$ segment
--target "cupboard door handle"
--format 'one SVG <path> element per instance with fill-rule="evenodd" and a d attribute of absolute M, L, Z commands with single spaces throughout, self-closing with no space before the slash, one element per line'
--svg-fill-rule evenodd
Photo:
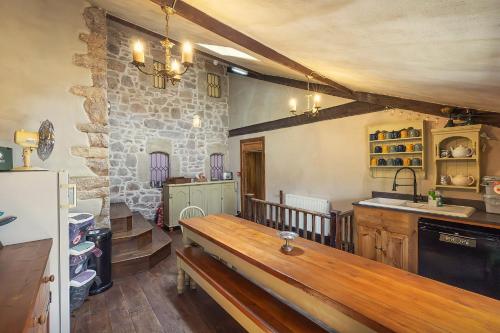
<path fill-rule="evenodd" d="M 47 276 L 43 277 L 43 281 L 44 283 L 53 282 L 55 281 L 55 277 L 52 273 L 50 276 Z"/>

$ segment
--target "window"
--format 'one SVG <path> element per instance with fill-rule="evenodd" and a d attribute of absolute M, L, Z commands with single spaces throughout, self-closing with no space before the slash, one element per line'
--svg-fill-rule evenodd
<path fill-rule="evenodd" d="M 224 155 L 220 153 L 215 153 L 210 155 L 210 166 L 211 180 L 218 180 L 222 179 L 223 169 L 223 157 Z"/>
<path fill-rule="evenodd" d="M 151 187 L 160 188 L 169 176 L 169 155 L 165 153 L 159 152 L 154 152 L 150 154 L 150 180 Z"/>
<path fill-rule="evenodd" d="M 207 76 L 207 82 L 208 96 L 211 97 L 220 98 L 221 94 L 220 82 L 220 78 L 217 74 L 208 73 Z"/>
<path fill-rule="evenodd" d="M 165 89 L 165 79 L 163 76 L 159 75 L 154 75 L 153 78 L 153 84 L 154 88 L 163 89 Z M 164 70 L 165 69 L 165 65 L 162 63 L 157 61 L 153 61 L 153 66 L 156 71 Z"/>

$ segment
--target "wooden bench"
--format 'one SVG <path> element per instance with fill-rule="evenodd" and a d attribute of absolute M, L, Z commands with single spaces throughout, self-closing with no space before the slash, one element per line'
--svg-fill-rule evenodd
<path fill-rule="evenodd" d="M 197 284 L 203 289 L 222 307 L 249 332 L 329 332 L 300 313 L 283 303 L 267 292 L 225 265 L 204 252 L 201 248 L 189 247 L 177 251 L 178 277 L 178 293 L 183 294 L 185 284 L 190 280 L 192 289 Z"/>

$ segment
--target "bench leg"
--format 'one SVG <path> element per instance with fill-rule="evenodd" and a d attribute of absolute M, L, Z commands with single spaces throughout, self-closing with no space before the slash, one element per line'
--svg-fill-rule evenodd
<path fill-rule="evenodd" d="M 193 290 L 197 289 L 196 288 L 196 283 L 191 277 L 190 280 L 190 288 Z"/>
<path fill-rule="evenodd" d="M 182 269 L 181 266 L 181 262 L 179 258 L 177 260 L 178 273 L 177 278 L 177 290 L 179 295 L 183 293 L 184 291 L 185 277 L 185 273 Z"/>

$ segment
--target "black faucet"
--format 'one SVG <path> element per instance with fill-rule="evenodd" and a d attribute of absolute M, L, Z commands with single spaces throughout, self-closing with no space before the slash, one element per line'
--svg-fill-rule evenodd
<path fill-rule="evenodd" d="M 408 167 L 402 167 L 397 170 L 394 177 L 393 186 L 392 191 L 396 191 L 398 186 L 413 186 L 413 202 L 417 203 L 418 199 L 422 199 L 422 197 L 417 195 L 417 185 L 416 174 L 414 170 L 412 168 Z M 405 169 L 409 170 L 412 172 L 413 176 L 413 184 L 397 184 L 396 180 L 398 175 L 400 171 L 405 170 Z"/>

